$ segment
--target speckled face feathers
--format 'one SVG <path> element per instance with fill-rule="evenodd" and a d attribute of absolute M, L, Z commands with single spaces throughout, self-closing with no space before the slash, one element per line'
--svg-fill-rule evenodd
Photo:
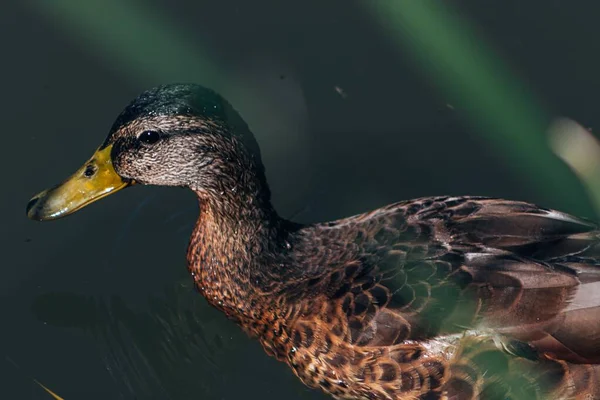
<path fill-rule="evenodd" d="M 214 202 L 232 200 L 223 194 L 237 191 L 237 196 L 247 195 L 254 196 L 267 203 L 270 196 L 265 179 L 258 146 L 252 134 L 245 123 L 234 109 L 216 93 L 197 85 L 168 85 L 144 92 L 127 107 L 116 120 L 103 146 L 113 145 L 112 155 L 115 169 L 119 175 L 143 184 L 189 187 L 196 192 L 203 194 Z M 139 139 L 146 132 L 153 132 L 159 136 L 158 140 L 150 144 Z"/>
<path fill-rule="evenodd" d="M 207 121 L 192 117 L 165 116 L 144 117 L 131 122 L 115 131 L 111 137 L 113 146 L 112 156 L 116 171 L 122 176 L 143 184 L 148 184 L 168 186 L 191 186 L 195 180 L 199 180 L 201 170 L 215 161 L 209 151 L 211 141 L 216 140 L 213 135 L 208 134 Z M 156 142 L 148 143 L 141 140 L 139 136 L 151 132 L 159 138 Z"/>

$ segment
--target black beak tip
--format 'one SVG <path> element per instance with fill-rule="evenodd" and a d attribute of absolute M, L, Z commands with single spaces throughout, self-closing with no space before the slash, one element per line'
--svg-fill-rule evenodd
<path fill-rule="evenodd" d="M 39 215 L 39 209 L 35 206 L 37 205 L 39 201 L 39 197 L 34 197 L 27 203 L 26 210 L 26 214 L 29 219 L 40 221 L 41 219 Z"/>

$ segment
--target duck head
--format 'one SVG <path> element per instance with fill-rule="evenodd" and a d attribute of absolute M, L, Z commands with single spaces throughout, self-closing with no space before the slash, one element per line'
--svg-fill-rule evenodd
<path fill-rule="evenodd" d="M 213 91 L 195 84 L 171 84 L 145 91 L 130 103 L 117 118 L 104 142 L 87 162 L 65 181 L 34 196 L 28 203 L 26 213 L 30 219 L 42 221 L 64 217 L 104 197 L 135 184 L 187 187 L 195 191 L 201 199 L 215 203 L 232 202 L 231 197 L 246 195 L 259 202 L 269 202 L 270 193 L 266 184 L 258 145 L 247 125 L 235 110 L 220 96 Z"/>

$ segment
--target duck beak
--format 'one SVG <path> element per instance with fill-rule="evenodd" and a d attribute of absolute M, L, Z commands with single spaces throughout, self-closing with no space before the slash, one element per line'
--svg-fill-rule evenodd
<path fill-rule="evenodd" d="M 133 181 L 124 179 L 117 174 L 113 166 L 111 158 L 112 144 L 102 149 L 98 149 L 88 161 L 70 177 L 59 185 L 38 194 L 29 201 L 26 211 L 28 218 L 39 221 L 54 220 L 69 215 L 91 203 L 131 185 Z"/>

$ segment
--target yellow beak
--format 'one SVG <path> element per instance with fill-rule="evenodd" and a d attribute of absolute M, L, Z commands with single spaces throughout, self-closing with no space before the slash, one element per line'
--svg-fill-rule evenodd
<path fill-rule="evenodd" d="M 115 172 L 111 159 L 112 144 L 103 149 L 98 149 L 90 159 L 68 179 L 53 188 L 45 190 L 32 198 L 28 203 L 26 213 L 30 219 L 41 221 L 57 219 L 68 215 L 82 208 L 91 203 L 132 184 L 133 181 L 124 180 Z"/>

